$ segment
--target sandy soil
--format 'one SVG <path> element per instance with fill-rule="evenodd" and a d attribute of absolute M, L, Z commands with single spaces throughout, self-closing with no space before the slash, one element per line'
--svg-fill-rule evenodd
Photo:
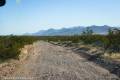
<path fill-rule="evenodd" d="M 116 76 L 113 74 L 109 73 L 109 71 L 101 67 L 94 63 L 89 61 L 77 54 L 76 54 L 70 50 L 68 50 L 62 47 L 58 46 L 45 42 L 40 41 L 35 43 L 34 43 L 32 48 L 29 51 L 30 56 L 29 54 L 28 60 L 24 61 L 18 68 L 15 72 L 14 74 L 9 77 L 4 77 L 4 79 L 8 80 L 12 79 L 10 80 L 118 80 L 117 76 Z"/>

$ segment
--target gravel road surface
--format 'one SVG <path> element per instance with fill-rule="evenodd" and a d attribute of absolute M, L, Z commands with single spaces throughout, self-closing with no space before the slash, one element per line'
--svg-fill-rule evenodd
<path fill-rule="evenodd" d="M 6 79 L 17 80 L 120 80 L 113 74 L 109 73 L 109 71 L 101 67 L 94 63 L 87 60 L 79 55 L 76 54 L 70 50 L 68 50 L 62 47 L 51 44 L 46 42 L 40 41 L 37 42 L 33 44 L 33 49 L 32 49 L 29 51 L 30 53 L 28 60 L 21 64 L 16 71 L 11 77 L 6 77 Z"/>

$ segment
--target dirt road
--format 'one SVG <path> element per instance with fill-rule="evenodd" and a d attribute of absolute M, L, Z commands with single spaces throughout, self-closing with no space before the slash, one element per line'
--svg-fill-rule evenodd
<path fill-rule="evenodd" d="M 118 80 L 116 76 L 110 73 L 105 69 L 100 67 L 92 62 L 88 61 L 84 58 L 83 58 L 79 55 L 76 54 L 70 50 L 66 50 L 65 48 L 58 46 L 50 44 L 50 43 L 40 41 L 35 43 L 34 42 L 33 49 L 30 50 L 30 54 L 31 54 L 28 59 L 28 60 L 23 63 L 14 74 L 12 77 L 6 77 L 6 79 L 19 80 Z"/>

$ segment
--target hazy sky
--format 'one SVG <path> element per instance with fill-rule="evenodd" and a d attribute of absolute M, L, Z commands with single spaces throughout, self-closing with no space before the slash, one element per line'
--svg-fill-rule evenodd
<path fill-rule="evenodd" d="M 80 26 L 99 25 L 107 25 L 116 26 L 120 26 L 120 0 L 20 0 L 7 0 L 7 2 L 6 6 L 2 7 L 0 7 L 0 34 L 20 34 L 28 32 L 34 32 L 45 29 L 52 28 L 60 28 L 65 27 Z"/>

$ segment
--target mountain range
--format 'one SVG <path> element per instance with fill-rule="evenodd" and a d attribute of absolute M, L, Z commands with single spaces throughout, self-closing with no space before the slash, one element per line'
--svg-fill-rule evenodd
<path fill-rule="evenodd" d="M 83 27 L 85 26 L 78 26 L 70 28 L 67 28 L 55 29 L 52 28 L 47 30 L 41 30 L 37 32 L 33 33 L 28 33 L 24 35 L 28 35 L 41 36 L 56 36 L 69 35 L 79 35 L 89 27 L 89 29 L 94 30 L 92 31 L 96 34 L 107 34 L 109 29 L 112 28 L 119 28 L 117 27 L 113 27 L 105 25 L 103 26 L 98 26 L 95 25 L 91 26 Z"/>

